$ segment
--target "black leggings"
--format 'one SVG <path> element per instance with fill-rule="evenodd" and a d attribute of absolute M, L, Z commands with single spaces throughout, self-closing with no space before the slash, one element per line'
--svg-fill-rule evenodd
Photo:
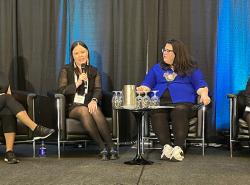
<path fill-rule="evenodd" d="M 110 130 L 107 122 L 104 116 L 99 107 L 97 109 L 94 113 L 90 114 L 88 108 L 85 106 L 76 106 L 70 111 L 69 116 L 70 118 L 74 118 L 81 121 L 83 125 L 86 129 L 91 137 L 97 142 L 101 150 L 104 149 L 106 143 L 110 149 L 111 148 L 113 147 L 113 143 Z"/>
<path fill-rule="evenodd" d="M 177 105 L 174 109 L 162 110 L 158 110 L 152 111 L 150 115 L 151 117 L 152 126 L 153 130 L 156 134 L 158 137 L 160 142 L 163 146 L 166 144 L 172 145 L 171 142 L 171 137 L 169 125 L 169 120 L 171 120 L 172 130 L 174 138 L 174 145 L 177 146 L 183 147 L 188 133 L 189 125 L 189 119 L 195 115 L 194 111 L 192 109 L 193 104 L 189 103 L 185 104 L 181 104 Z"/>
<path fill-rule="evenodd" d="M 8 108 L 5 108 L 0 111 L 0 119 L 3 132 L 4 133 L 16 133 L 17 121 L 16 117 L 13 114 Z"/>
<path fill-rule="evenodd" d="M 15 116 L 20 112 L 25 110 L 23 106 L 18 102 L 17 102 L 13 96 L 6 94 L 2 95 L 0 95 L 0 118 L 2 126 L 3 132 L 6 133 L 11 133 L 16 132 L 16 120 Z"/>
<path fill-rule="evenodd" d="M 17 101 L 16 101 L 14 97 L 8 94 L 3 94 L 5 95 L 0 95 L 0 110 L 1 112 L 4 108 L 8 108 L 12 114 L 16 116 L 18 113 L 25 110 L 23 106 Z"/>

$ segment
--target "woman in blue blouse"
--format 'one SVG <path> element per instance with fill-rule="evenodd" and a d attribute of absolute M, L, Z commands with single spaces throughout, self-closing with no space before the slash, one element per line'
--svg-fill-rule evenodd
<path fill-rule="evenodd" d="M 210 103 L 210 99 L 208 95 L 208 89 L 207 84 L 204 80 L 201 71 L 197 68 L 195 63 L 192 59 L 185 46 L 181 41 L 173 39 L 166 42 L 165 46 L 162 50 L 163 56 L 163 62 L 154 65 L 151 70 L 150 70 L 141 84 L 136 90 L 141 91 L 148 92 L 152 90 L 158 90 L 158 95 L 160 98 L 161 105 L 165 105 L 173 102 L 176 106 L 175 108 L 167 111 L 163 110 L 152 111 L 151 114 L 152 127 L 159 139 L 161 144 L 164 146 L 161 157 L 163 159 L 168 159 L 176 161 L 181 161 L 184 159 L 183 148 L 188 131 L 188 122 L 189 118 L 193 117 L 195 113 L 192 109 L 193 104 L 196 103 L 197 96 L 200 95 L 200 102 L 206 105 Z M 169 127 L 168 121 L 170 117 L 172 124 L 172 129 L 174 137 L 174 144 L 171 143 Z"/>

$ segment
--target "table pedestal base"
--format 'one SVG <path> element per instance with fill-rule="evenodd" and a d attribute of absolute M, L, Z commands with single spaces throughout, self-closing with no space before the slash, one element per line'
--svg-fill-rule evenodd
<path fill-rule="evenodd" d="M 152 165 L 153 163 L 154 162 L 144 159 L 142 156 L 138 157 L 136 156 L 133 160 L 124 162 L 124 164 L 131 165 Z"/>

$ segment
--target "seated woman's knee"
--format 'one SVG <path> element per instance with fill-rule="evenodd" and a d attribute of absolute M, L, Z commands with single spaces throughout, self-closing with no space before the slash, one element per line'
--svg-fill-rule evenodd
<path fill-rule="evenodd" d="M 93 116 L 102 114 L 100 107 L 97 107 L 96 112 L 95 110 L 92 114 Z"/>

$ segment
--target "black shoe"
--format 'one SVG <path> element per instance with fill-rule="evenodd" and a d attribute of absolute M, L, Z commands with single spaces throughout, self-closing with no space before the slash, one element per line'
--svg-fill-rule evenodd
<path fill-rule="evenodd" d="M 40 139 L 44 139 L 48 137 L 53 133 L 54 133 L 55 130 L 54 129 L 50 129 L 46 127 L 39 125 L 38 124 L 33 133 L 33 137 L 35 137 L 32 139 L 36 140 Z"/>
<path fill-rule="evenodd" d="M 103 149 L 100 153 L 101 157 L 101 160 L 105 161 L 109 160 L 108 155 L 108 151 L 105 149 L 107 148 Z"/>
<path fill-rule="evenodd" d="M 110 151 L 110 160 L 117 160 L 118 158 L 118 152 L 116 150 L 112 149 Z"/>
<path fill-rule="evenodd" d="M 16 157 L 13 151 L 7 151 L 5 154 L 5 156 L 4 161 L 9 164 L 15 164 L 21 162 L 17 159 L 16 158 Z"/>

